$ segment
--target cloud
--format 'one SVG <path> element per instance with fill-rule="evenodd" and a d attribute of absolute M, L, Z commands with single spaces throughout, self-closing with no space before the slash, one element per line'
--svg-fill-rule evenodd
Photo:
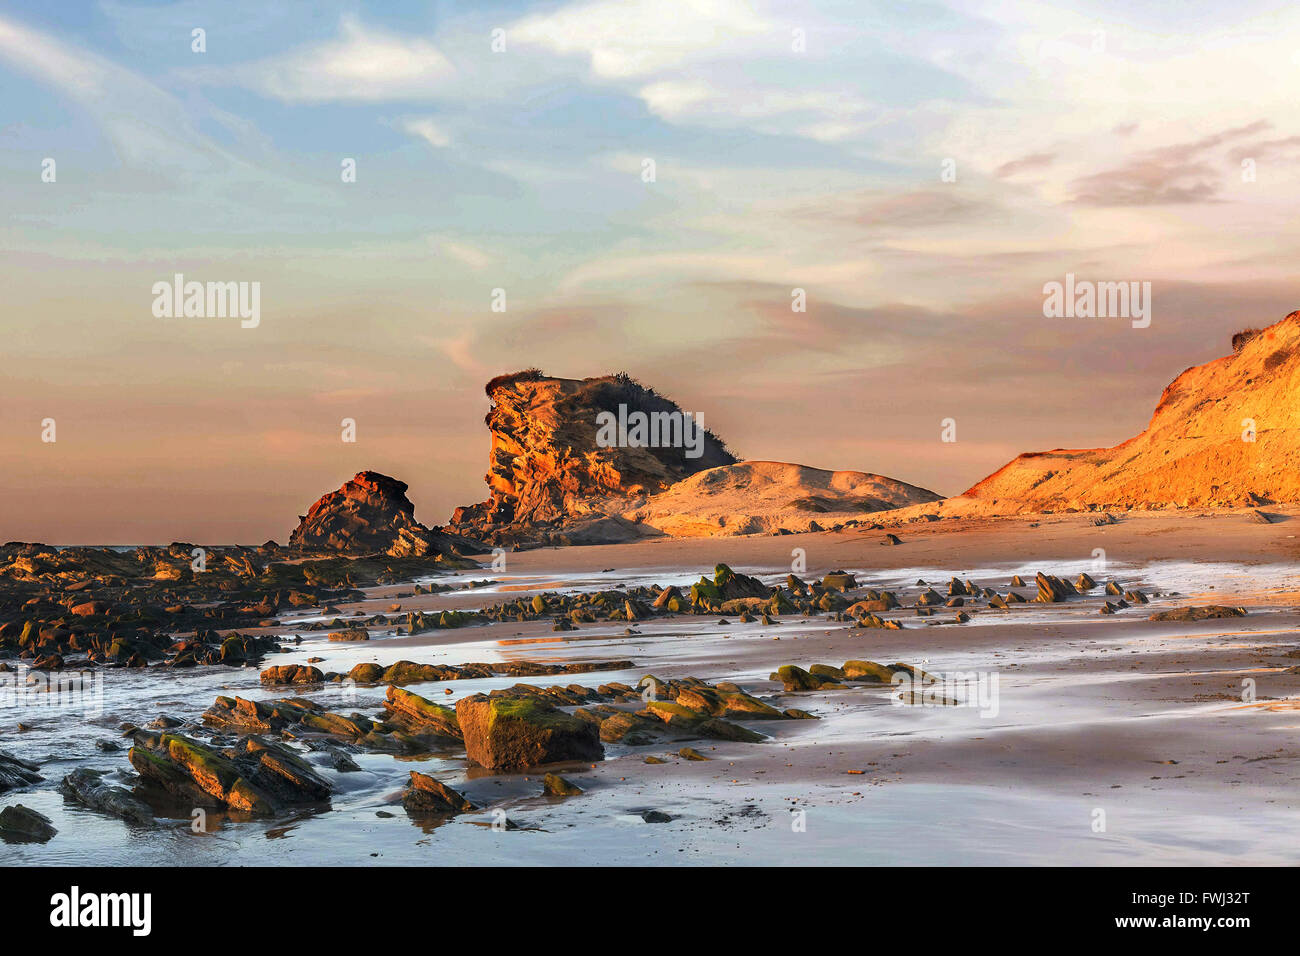
<path fill-rule="evenodd" d="M 994 171 L 994 175 L 998 178 L 1006 178 L 1027 170 L 1040 169 L 1051 165 L 1056 157 L 1056 153 L 1035 153 L 1003 164 Z"/>
<path fill-rule="evenodd" d="M 493 263 L 493 258 L 477 246 L 467 242 L 436 237 L 431 237 L 431 240 L 442 254 L 476 271 L 481 271 Z"/>
<path fill-rule="evenodd" d="M 588 58 L 593 75 L 608 79 L 641 77 L 672 69 L 703 53 L 716 55 L 720 47 L 771 31 L 772 25 L 741 0 L 680 0 L 668 6 L 657 0 L 596 0 L 568 5 L 546 14 L 528 16 L 507 28 L 508 43 L 540 47 L 562 55 L 580 55 Z"/>
<path fill-rule="evenodd" d="M 451 145 L 451 136 L 431 118 L 410 118 L 402 122 L 401 128 L 406 132 L 423 140 L 436 150 Z"/>
<path fill-rule="evenodd" d="M 446 83 L 455 75 L 455 67 L 437 47 L 423 39 L 389 34 L 362 26 L 357 20 L 346 16 L 341 23 L 340 38 L 237 67 L 205 70 L 198 76 L 211 83 L 234 82 L 286 103 L 315 103 L 337 101 L 431 100 L 445 92 Z"/>
<path fill-rule="evenodd" d="M 1147 150 L 1122 165 L 1076 179 L 1073 184 L 1076 191 L 1073 202 L 1080 204 L 1098 206 L 1137 206 L 1218 202 L 1222 184 L 1222 174 L 1201 157 L 1233 139 L 1257 133 L 1272 127 L 1267 121 L 1259 120 L 1246 126 L 1233 128 L 1190 141 Z"/>
<path fill-rule="evenodd" d="M 204 175 L 244 165 L 195 129 L 193 112 L 153 83 L 97 54 L 66 44 L 46 34 L 0 16 L 0 59 L 78 103 L 104 132 L 121 162 L 131 166 Z"/>

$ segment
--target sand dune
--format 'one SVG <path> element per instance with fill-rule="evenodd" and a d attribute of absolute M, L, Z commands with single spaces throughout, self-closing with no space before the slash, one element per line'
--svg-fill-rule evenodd
<path fill-rule="evenodd" d="M 873 512 L 940 500 L 934 492 L 894 479 L 857 471 L 831 471 L 798 464 L 767 461 L 748 461 L 703 471 L 677 483 L 660 494 L 639 500 L 619 513 L 621 517 L 644 524 L 673 536 L 712 536 L 816 530 L 868 518 Z"/>

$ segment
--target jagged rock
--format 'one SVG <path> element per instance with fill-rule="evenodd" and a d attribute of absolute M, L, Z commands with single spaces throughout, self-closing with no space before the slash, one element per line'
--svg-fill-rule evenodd
<path fill-rule="evenodd" d="M 415 771 L 410 771 L 410 784 L 403 794 L 402 801 L 403 806 L 409 813 L 436 813 L 451 814 L 475 809 L 474 804 L 457 791 L 432 777 Z"/>
<path fill-rule="evenodd" d="M 190 738 L 172 734 L 149 735 L 142 732 L 136 735 L 136 743 L 128 753 L 128 759 L 142 777 L 176 797 L 198 806 L 222 806 L 256 815 L 272 815 L 290 806 L 321 802 L 329 798 L 330 787 L 307 763 L 287 749 L 255 737 L 242 742 L 243 752 L 229 758 Z"/>
<path fill-rule="evenodd" d="M 327 637 L 328 641 L 333 642 L 361 642 L 370 640 L 369 633 L 363 628 L 353 628 L 347 630 L 329 633 Z"/>
<path fill-rule="evenodd" d="M 598 440 L 597 416 L 607 412 L 617 416 L 621 404 L 628 413 L 685 415 L 678 406 L 622 374 L 580 380 L 549 378 L 534 370 L 494 378 L 485 389 L 493 405 L 485 420 L 492 435 L 487 480 L 491 496 L 483 503 L 456 509 L 451 526 L 477 535 L 511 526 L 523 533 L 582 511 L 587 499 L 655 493 L 698 471 L 737 461 L 715 435 L 703 433 L 698 457 L 688 457 L 686 447 L 631 447 L 628 441 L 605 448 Z"/>
<path fill-rule="evenodd" d="M 1036 576 L 1038 591 L 1035 601 L 1043 603 L 1057 603 L 1063 601 L 1069 596 L 1077 593 L 1071 585 L 1059 578 L 1039 571 Z"/>
<path fill-rule="evenodd" d="M 88 808 L 137 824 L 146 825 L 153 823 L 153 814 L 149 807 L 125 788 L 104 783 L 102 779 L 108 772 L 79 767 L 64 778 L 59 788 L 64 795 Z"/>
<path fill-rule="evenodd" d="M 724 563 L 715 566 L 713 580 L 702 576 L 700 581 L 691 587 L 691 600 L 693 604 L 709 607 L 717 606 L 727 601 L 745 598 L 768 598 L 771 594 L 771 589 L 755 578 L 734 571 Z"/>
<path fill-rule="evenodd" d="M 19 843 L 31 842 L 46 843 L 58 833 L 51 821 L 43 815 L 19 803 L 0 809 L 0 838 L 6 842 Z"/>
<path fill-rule="evenodd" d="M 413 733 L 430 734 L 456 739 L 462 739 L 456 710 L 440 705 L 399 687 L 389 686 L 385 703 L 387 720 Z"/>
<path fill-rule="evenodd" d="M 307 512 L 289 538 L 289 547 L 316 550 L 328 550 L 360 554 L 379 552 L 397 557 L 417 557 L 455 554 L 456 543 L 452 537 L 425 527 L 414 520 L 414 506 L 406 496 L 407 483 L 372 471 L 363 471 L 342 485 L 339 490 L 323 495 Z"/>
<path fill-rule="evenodd" d="M 489 697 L 477 694 L 459 700 L 456 710 L 457 719 L 463 734 L 469 759 L 489 769 L 515 769 L 568 760 L 601 760 L 604 754 L 596 726 L 561 711 L 557 708 L 535 698 Z"/>

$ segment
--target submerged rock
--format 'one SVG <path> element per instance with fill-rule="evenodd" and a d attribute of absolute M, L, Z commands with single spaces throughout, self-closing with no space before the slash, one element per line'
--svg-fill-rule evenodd
<path fill-rule="evenodd" d="M 87 768 L 78 768 L 64 778 L 59 788 L 65 796 L 86 807 L 134 823 L 145 825 L 151 824 L 154 818 L 151 809 L 130 791 L 124 788 L 104 783 L 102 779 L 108 772 Z"/>
<path fill-rule="evenodd" d="M 0 793 L 34 784 L 40 782 L 44 779 L 37 771 L 38 765 L 21 759 L 5 751 L 0 751 Z"/>

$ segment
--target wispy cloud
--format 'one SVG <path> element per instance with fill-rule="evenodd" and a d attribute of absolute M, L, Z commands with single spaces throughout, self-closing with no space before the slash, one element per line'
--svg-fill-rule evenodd
<path fill-rule="evenodd" d="M 435 149 L 439 149 L 449 146 L 452 141 L 450 136 L 434 119 L 424 117 L 422 118 L 409 118 L 402 121 L 401 127 L 405 132 L 422 140 Z"/>
<path fill-rule="evenodd" d="M 1075 202 L 1094 206 L 1135 206 L 1218 202 L 1222 186 L 1222 169 L 1212 165 L 1203 157 L 1233 139 L 1261 132 L 1272 125 L 1262 120 L 1245 126 L 1229 129 L 1193 140 L 1148 150 L 1120 166 L 1078 178 L 1075 182 Z"/>
<path fill-rule="evenodd" d="M 430 100 L 444 94 L 447 81 L 456 73 L 452 62 L 430 41 L 419 37 L 401 36 L 363 26 L 356 18 L 346 17 L 341 22 L 339 38 L 232 68 L 209 68 L 196 74 L 201 80 L 216 84 L 231 82 L 248 87 L 264 95 L 289 103 L 316 103 L 336 101 Z"/>

